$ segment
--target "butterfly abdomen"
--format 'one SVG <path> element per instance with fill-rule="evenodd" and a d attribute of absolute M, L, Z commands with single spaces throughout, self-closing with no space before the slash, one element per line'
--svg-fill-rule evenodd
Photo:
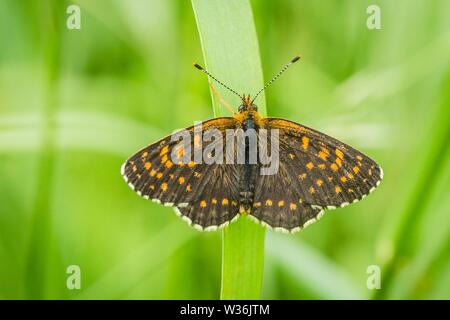
<path fill-rule="evenodd" d="M 245 138 L 245 163 L 242 167 L 242 172 L 241 179 L 239 196 L 240 206 L 240 213 L 249 213 L 253 203 L 254 198 L 255 184 L 258 165 L 250 161 L 250 155 L 251 149 L 250 142 L 250 138 L 246 135 Z M 249 117 L 243 121 L 243 129 L 246 134 L 250 131 L 256 132 L 259 129 L 253 117 Z M 257 144 L 255 147 L 257 148 Z"/>

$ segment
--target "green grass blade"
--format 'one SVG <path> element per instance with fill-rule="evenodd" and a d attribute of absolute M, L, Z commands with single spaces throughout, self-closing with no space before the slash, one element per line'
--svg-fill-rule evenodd
<path fill-rule="evenodd" d="M 46 297 L 46 291 L 49 279 L 55 279 L 50 277 L 48 265 L 54 248 L 52 242 L 52 222 L 51 205 L 52 191 L 56 153 L 55 119 L 58 107 L 56 99 L 57 83 L 59 75 L 59 55 L 60 49 L 58 41 L 60 37 L 59 28 L 55 27 L 61 22 L 61 17 L 56 13 L 62 11 L 60 6 L 48 1 L 41 4 L 40 12 L 45 22 L 40 25 L 40 31 L 46 34 L 45 41 L 45 48 L 42 59 L 46 68 L 43 78 L 44 84 L 43 107 L 41 111 L 44 119 L 42 134 L 41 147 L 38 153 L 37 168 L 37 184 L 31 220 L 28 254 L 26 264 L 26 278 L 25 293 L 27 298 L 34 299 L 42 299 Z M 53 255 L 53 260 L 57 256 Z"/>
<path fill-rule="evenodd" d="M 364 294 L 353 281 L 351 276 L 340 266 L 311 246 L 294 238 L 278 234 L 269 234 L 268 239 L 267 252 L 268 262 L 270 258 L 275 265 L 279 266 L 285 276 L 288 276 L 291 281 L 290 288 L 300 288 L 299 292 L 303 293 L 307 293 L 316 299 L 363 299 L 367 298 Z M 294 296 L 293 299 L 301 299 L 306 298 L 303 296 Z"/>
<path fill-rule="evenodd" d="M 248 1 L 236 0 L 227 1 L 213 0 L 193 0 L 192 2 L 201 40 L 206 67 L 209 71 L 239 93 L 254 94 L 263 84 L 263 77 L 256 34 L 251 7 Z M 260 295 L 264 263 L 264 244 L 265 230 L 248 219 L 240 217 L 239 221 L 224 230 L 223 235 L 222 279 L 221 294 L 221 299 L 258 299 Z M 240 102 L 238 97 L 227 91 L 217 87 L 224 99 L 234 107 Z M 222 116 L 227 114 L 227 109 L 218 102 L 216 97 L 212 95 L 214 112 L 216 116 Z M 266 114 L 265 99 L 263 95 L 258 100 L 258 106 L 261 113 Z"/>
<path fill-rule="evenodd" d="M 404 261 L 411 261 L 416 254 L 418 249 L 423 241 L 418 235 L 426 217 L 431 214 L 436 215 L 432 210 L 426 210 L 432 199 L 433 193 L 437 191 L 435 189 L 441 177 L 445 175 L 446 161 L 448 158 L 448 141 L 450 137 L 450 113 L 448 107 L 450 100 L 450 94 L 442 95 L 441 100 L 429 125 L 428 133 L 424 137 L 425 155 L 425 159 L 421 165 L 416 184 L 405 207 L 392 237 L 393 255 L 391 259 L 386 263 L 382 280 L 384 289 L 376 292 L 374 298 L 381 299 L 392 298 L 391 294 L 392 288 L 399 277 L 399 273 L 404 267 Z M 450 79 L 447 78 L 443 86 L 447 91 L 450 86 Z M 428 136 L 434 136 L 433 140 L 429 141 Z M 436 227 L 433 236 L 439 233 Z M 408 277 L 408 282 L 413 282 L 412 277 Z M 434 181 L 431 186 L 429 181 Z"/>

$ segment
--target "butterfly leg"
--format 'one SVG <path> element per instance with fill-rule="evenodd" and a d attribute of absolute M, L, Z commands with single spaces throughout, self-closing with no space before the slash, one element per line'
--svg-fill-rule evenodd
<path fill-rule="evenodd" d="M 215 88 L 213 84 L 211 83 L 210 82 L 210 86 L 213 93 L 219 100 L 219 102 L 223 105 L 234 114 L 235 113 L 236 113 L 233 109 L 223 98 L 218 92 Z"/>

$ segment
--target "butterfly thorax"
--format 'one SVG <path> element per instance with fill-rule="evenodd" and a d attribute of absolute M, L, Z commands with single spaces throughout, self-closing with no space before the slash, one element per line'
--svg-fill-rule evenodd
<path fill-rule="evenodd" d="M 240 122 L 243 127 L 245 121 L 249 119 L 251 119 L 255 122 L 258 127 L 262 126 L 261 123 L 262 116 L 258 113 L 258 109 L 257 105 L 253 104 L 253 101 L 251 100 L 249 95 L 244 95 L 242 100 L 242 104 L 239 106 L 238 111 L 239 112 L 234 115 L 234 118 Z"/>

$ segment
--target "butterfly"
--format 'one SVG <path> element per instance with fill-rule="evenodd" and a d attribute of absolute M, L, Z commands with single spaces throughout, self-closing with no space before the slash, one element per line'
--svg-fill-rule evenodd
<path fill-rule="evenodd" d="M 173 207 L 178 215 L 190 225 L 199 230 L 210 231 L 226 226 L 242 215 L 246 215 L 265 226 L 286 233 L 292 233 L 302 229 L 319 219 L 326 209 L 333 209 L 346 206 L 362 199 L 374 190 L 380 183 L 383 177 L 383 171 L 377 163 L 359 151 L 340 141 L 323 133 L 294 122 L 279 118 L 266 118 L 259 114 L 254 99 L 291 65 L 301 58 L 296 56 L 251 99 L 249 95 L 240 95 L 197 64 L 195 66 L 214 80 L 240 97 L 242 102 L 232 117 L 218 117 L 182 130 L 188 141 L 182 144 L 170 135 L 144 148 L 133 155 L 122 165 L 121 173 L 127 183 L 138 195 L 164 205 Z M 202 132 L 210 130 L 225 137 L 229 131 L 256 132 L 257 149 L 250 149 L 250 138 L 231 140 L 232 148 L 220 145 L 218 139 L 206 139 L 195 130 L 200 125 Z M 262 139 L 268 149 L 277 144 L 277 170 L 270 174 L 262 174 L 260 169 L 268 167 L 255 152 L 262 148 Z M 221 161 L 207 163 L 201 159 L 193 159 L 196 150 L 209 149 L 235 159 L 239 148 L 243 149 L 244 161 Z M 277 131 L 277 140 L 268 142 L 261 138 L 263 130 Z M 251 155 L 256 161 L 250 162 Z"/>

